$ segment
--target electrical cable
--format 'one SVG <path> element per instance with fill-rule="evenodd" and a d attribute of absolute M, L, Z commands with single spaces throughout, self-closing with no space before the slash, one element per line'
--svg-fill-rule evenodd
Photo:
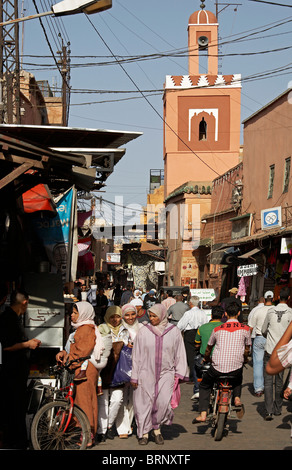
<path fill-rule="evenodd" d="M 141 94 L 148 104 L 152 109 L 164 123 L 176 136 L 199 160 L 213 172 L 219 176 L 221 175 L 210 166 L 190 148 L 172 128 L 165 120 L 156 109 L 141 90 L 140 90 L 138 86 L 123 66 L 124 65 L 120 64 L 118 59 L 116 58 L 117 62 L 120 66 L 126 75 L 135 87 Z M 86 13 L 86 17 L 103 43 L 110 52 L 115 59 L 115 55 L 111 49 L 101 35 L 95 26 L 90 19 Z"/>
<path fill-rule="evenodd" d="M 252 1 L 254 2 L 267 4 L 275 6 L 279 6 L 292 8 L 292 5 L 282 4 L 274 2 L 262 0 L 250 0 L 248 1 Z"/>

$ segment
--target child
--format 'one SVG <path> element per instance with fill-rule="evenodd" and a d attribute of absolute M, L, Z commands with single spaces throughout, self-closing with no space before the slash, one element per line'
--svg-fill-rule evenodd
<path fill-rule="evenodd" d="M 86 372 L 88 365 L 88 360 L 85 360 L 81 365 L 80 371 L 74 378 L 74 382 L 79 382 L 88 380 L 87 379 Z"/>

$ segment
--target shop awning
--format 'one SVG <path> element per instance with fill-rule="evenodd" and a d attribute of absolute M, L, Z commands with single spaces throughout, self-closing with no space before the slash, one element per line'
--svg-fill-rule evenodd
<path fill-rule="evenodd" d="M 136 132 L 115 130 L 83 128 L 74 127 L 52 126 L 21 125 L 11 124 L 2 124 L 0 127 L 0 133 L 8 135 L 16 138 L 34 142 L 36 144 L 42 145 L 51 148 L 72 148 L 101 149 L 118 148 L 137 138 L 144 134 L 141 132 Z"/>
<path fill-rule="evenodd" d="M 142 135 L 142 132 L 133 132 L 109 130 L 65 127 L 59 126 L 45 126 L 6 124 L 0 124 L 0 168 L 1 172 L 0 185 L 1 189 L 17 179 L 23 183 L 22 193 L 36 184 L 28 183 L 27 171 L 31 169 L 35 170 L 42 182 L 47 183 L 52 191 L 58 193 L 63 192 L 73 185 L 79 190 L 84 191 L 97 190 L 104 186 L 104 183 L 112 172 L 114 167 L 125 154 L 125 150 L 117 147 L 124 145 Z"/>
<path fill-rule="evenodd" d="M 208 256 L 210 264 L 217 265 L 223 265 L 238 264 L 236 263 L 238 259 L 238 258 L 241 253 L 239 249 L 236 247 L 226 247 L 226 248 L 211 252 Z"/>
<path fill-rule="evenodd" d="M 39 184 L 22 194 L 23 208 L 25 213 L 33 213 L 39 211 L 47 211 L 52 213 L 52 217 L 56 215 L 56 206 L 49 189 L 47 185 Z"/>
<path fill-rule="evenodd" d="M 285 236 L 292 233 L 292 225 L 288 225 L 286 226 L 278 227 L 273 229 L 269 229 L 258 231 L 258 232 L 248 236 L 232 240 L 228 243 L 225 245 L 232 246 L 236 246 L 250 243 L 254 241 L 266 239 L 281 236 Z"/>

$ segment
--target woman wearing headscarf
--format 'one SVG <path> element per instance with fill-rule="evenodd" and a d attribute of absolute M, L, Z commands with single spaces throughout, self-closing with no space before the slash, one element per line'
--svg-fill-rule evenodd
<path fill-rule="evenodd" d="M 129 332 L 123 324 L 122 321 L 122 309 L 118 306 L 110 306 L 107 310 L 104 318 L 105 322 L 98 326 L 102 338 L 111 337 L 112 343 L 112 356 L 109 358 L 108 367 L 104 369 L 101 374 L 102 378 L 102 386 L 103 394 L 98 397 L 98 403 L 99 407 L 97 437 L 98 442 L 103 442 L 107 438 L 114 439 L 115 433 L 113 427 L 115 423 L 117 415 L 123 400 L 123 387 L 111 387 L 111 381 L 115 366 L 118 360 L 119 354 L 123 344 L 128 344 L 129 338 Z"/>
<path fill-rule="evenodd" d="M 151 430 L 156 444 L 164 444 L 160 426 L 172 424 L 173 412 L 171 405 L 171 400 L 176 379 L 182 381 L 188 381 L 188 369 L 185 349 L 181 333 L 176 326 L 170 324 L 167 319 L 167 309 L 161 304 L 154 304 L 148 311 L 150 322 L 141 329 L 134 342 L 132 358 L 132 369 L 131 384 L 134 388 L 133 399 L 138 441 L 140 445 L 148 444 L 149 434 Z"/>
<path fill-rule="evenodd" d="M 123 394 L 123 401 L 119 410 L 118 415 L 116 421 L 116 426 L 118 434 L 120 438 L 128 438 L 132 433 L 132 423 L 134 418 L 133 397 L 133 389 L 130 385 L 130 383 L 126 383 L 124 387 Z M 128 345 L 130 348 L 133 346 L 136 336 L 141 328 L 143 327 L 143 324 L 138 322 L 137 317 L 137 313 L 135 305 L 131 302 L 122 306 L 122 322 L 124 326 L 125 326 L 129 333 L 129 341 Z"/>
<path fill-rule="evenodd" d="M 86 375 L 86 380 L 78 382 L 76 389 L 75 404 L 81 408 L 86 414 L 90 423 L 92 435 L 91 434 L 92 441 L 89 445 L 93 445 L 95 435 L 97 430 L 98 412 L 98 408 L 96 391 L 98 376 L 99 374 L 97 364 L 101 359 L 103 348 L 103 344 L 101 336 L 95 324 L 94 320 L 95 314 L 94 309 L 90 303 L 84 301 L 74 304 L 71 317 L 71 325 L 74 331 L 69 337 L 65 350 L 59 352 L 56 357 L 57 361 L 65 364 L 65 362 L 90 356 L 87 366 Z M 82 363 L 76 363 L 71 364 L 75 371 L 75 376 L 79 375 Z"/>

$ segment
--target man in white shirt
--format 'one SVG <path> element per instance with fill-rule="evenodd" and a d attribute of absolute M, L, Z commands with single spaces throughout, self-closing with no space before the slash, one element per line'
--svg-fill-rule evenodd
<path fill-rule="evenodd" d="M 254 390 L 255 396 L 260 397 L 264 394 L 264 355 L 266 342 L 266 338 L 262 334 L 261 329 L 268 311 L 272 306 L 273 296 L 274 296 L 272 291 L 267 291 L 264 295 L 265 303 L 260 307 L 255 307 L 254 312 L 252 311 L 248 319 L 248 325 L 251 330 L 251 337 L 254 338 L 253 341 L 252 358 L 253 356 L 253 368 Z"/>
<path fill-rule="evenodd" d="M 251 323 L 255 313 L 257 310 L 265 305 L 265 299 L 266 298 L 262 297 L 258 300 L 258 303 L 250 312 L 248 316 L 247 324 L 251 327 Z M 254 328 L 251 332 L 251 335 L 252 343 L 255 337 L 255 333 Z"/>
<path fill-rule="evenodd" d="M 278 305 L 269 309 L 265 318 L 262 328 L 262 333 L 267 339 L 265 348 L 264 363 L 264 373 L 265 401 L 266 413 L 265 420 L 269 420 L 273 419 L 273 415 L 277 416 L 281 415 L 283 400 L 281 396 L 283 385 L 283 371 L 274 376 L 268 375 L 265 371 L 266 366 L 273 351 L 276 345 L 286 330 L 292 319 L 292 309 L 287 305 L 290 298 L 290 288 L 282 288 L 280 292 L 279 301 Z"/>
<path fill-rule="evenodd" d="M 200 300 L 198 296 L 194 296 L 189 300 L 189 304 L 190 310 L 186 311 L 176 326 L 184 333 L 184 342 L 186 350 L 187 358 L 188 365 L 190 370 L 190 383 L 194 380 L 193 374 L 194 366 L 194 359 L 196 351 L 195 344 L 195 340 L 197 329 L 202 325 L 208 322 L 209 319 L 205 312 L 198 307 Z"/>

